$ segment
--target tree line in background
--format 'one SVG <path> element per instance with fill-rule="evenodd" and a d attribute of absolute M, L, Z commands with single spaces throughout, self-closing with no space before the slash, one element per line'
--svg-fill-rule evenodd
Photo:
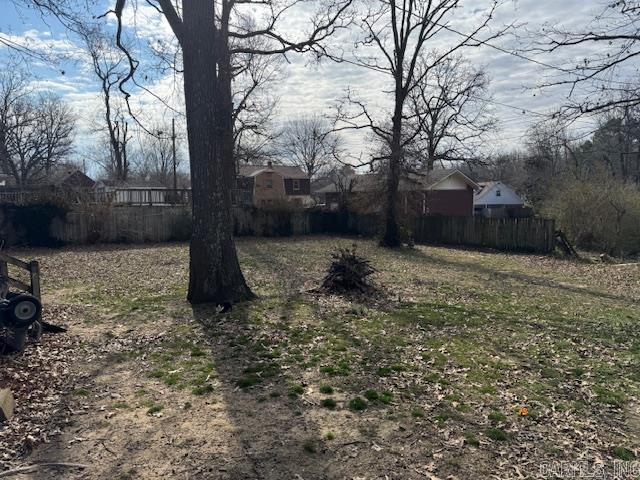
<path fill-rule="evenodd" d="M 582 247 L 608 251 L 613 254 L 640 254 L 640 110 L 637 106 L 609 110 L 601 114 L 596 131 L 585 138 L 575 140 L 569 130 L 558 121 L 541 123 L 530 129 L 521 148 L 485 159 L 482 163 L 466 165 L 470 174 L 479 179 L 499 179 L 514 186 L 539 212 L 554 218 L 576 244 Z"/>
<path fill-rule="evenodd" d="M 71 110 L 60 98 L 50 94 L 38 92 L 31 86 L 29 77 L 19 70 L 7 68 L 0 72 L 0 170 L 11 178 L 16 185 L 24 185 L 40 181 L 50 175 L 58 162 L 62 161 L 70 155 L 73 149 L 73 139 L 75 124 L 75 118 Z"/>

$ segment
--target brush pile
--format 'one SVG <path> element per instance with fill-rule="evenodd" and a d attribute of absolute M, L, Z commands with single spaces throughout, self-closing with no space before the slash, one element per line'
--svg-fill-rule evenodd
<path fill-rule="evenodd" d="M 367 293 L 374 288 L 369 278 L 376 270 L 369 261 L 361 257 L 356 254 L 356 246 L 355 244 L 350 248 L 339 248 L 336 252 L 331 255 L 333 259 L 330 265 L 322 284 L 322 288 L 327 291 L 333 293 L 346 293 L 350 292 Z"/>

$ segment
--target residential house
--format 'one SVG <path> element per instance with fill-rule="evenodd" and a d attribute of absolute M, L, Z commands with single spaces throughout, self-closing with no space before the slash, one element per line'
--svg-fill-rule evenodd
<path fill-rule="evenodd" d="M 278 165 L 268 161 L 267 165 L 239 165 L 235 195 L 237 203 L 250 204 L 261 207 L 288 202 L 300 206 L 308 206 L 313 204 L 310 188 L 310 177 L 297 166 Z"/>
<path fill-rule="evenodd" d="M 444 169 L 414 173 L 407 173 L 402 176 L 399 183 L 399 205 L 401 213 L 414 215 L 449 216 L 473 216 L 473 200 L 474 190 L 479 187 L 473 180 L 457 169 Z M 384 194 L 386 190 L 386 177 L 377 173 L 361 175 L 354 175 L 346 188 L 339 188 L 334 184 L 328 185 L 315 192 L 318 196 L 322 196 L 326 205 L 331 209 L 337 208 L 340 200 L 340 195 L 348 195 L 350 208 L 367 213 L 382 213 Z"/>
<path fill-rule="evenodd" d="M 525 206 L 525 202 L 516 192 L 512 187 L 500 181 L 478 182 L 479 187 L 474 196 L 474 215 L 496 218 L 528 217 L 533 215 L 533 210 Z"/>
<path fill-rule="evenodd" d="M 44 178 L 22 186 L 16 186 L 12 176 L 4 175 L 0 176 L 0 203 L 13 203 L 18 204 L 36 201 L 43 201 L 54 197 L 63 198 L 68 201 L 77 203 L 85 200 L 87 195 L 92 192 L 95 182 L 80 170 L 72 165 L 60 164 L 51 169 Z"/>
<path fill-rule="evenodd" d="M 52 185 L 58 188 L 68 190 L 82 190 L 94 188 L 96 182 L 79 169 L 71 165 L 58 165 L 43 183 Z"/>

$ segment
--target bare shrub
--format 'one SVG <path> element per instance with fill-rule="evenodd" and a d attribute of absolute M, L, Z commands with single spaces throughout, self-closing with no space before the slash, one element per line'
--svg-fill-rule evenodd
<path fill-rule="evenodd" d="M 582 179 L 572 178 L 565 178 L 552 189 L 544 208 L 545 213 L 555 218 L 559 226 L 578 247 L 599 250 L 614 255 L 632 255 L 640 253 L 640 191 L 634 186 L 626 184 L 605 174 Z"/>
<path fill-rule="evenodd" d="M 333 260 L 323 281 L 322 288 L 330 292 L 337 293 L 355 292 L 364 293 L 371 291 L 373 288 L 369 278 L 376 270 L 369 261 L 361 257 L 356 254 L 356 246 L 355 243 L 352 247 L 340 248 L 332 255 Z"/>

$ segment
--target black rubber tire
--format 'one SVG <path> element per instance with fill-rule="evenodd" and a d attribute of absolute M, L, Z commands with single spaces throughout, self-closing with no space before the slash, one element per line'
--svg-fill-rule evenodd
<path fill-rule="evenodd" d="M 5 321 L 8 326 L 15 328 L 26 328 L 40 319 L 42 311 L 42 305 L 38 299 L 28 294 L 23 294 L 14 296 L 10 299 L 8 308 L 5 312 Z M 25 302 L 31 303 L 33 307 L 33 313 L 28 318 L 24 318 L 17 309 L 19 305 L 23 304 Z"/>

